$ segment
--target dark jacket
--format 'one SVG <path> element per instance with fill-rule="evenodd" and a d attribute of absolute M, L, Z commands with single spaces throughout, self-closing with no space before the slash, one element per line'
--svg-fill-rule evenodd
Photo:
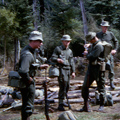
<path fill-rule="evenodd" d="M 19 66 L 19 70 L 18 71 L 20 75 L 24 81 L 27 81 L 31 78 L 29 77 L 34 77 L 35 75 L 35 70 L 33 66 L 32 65 L 34 62 L 34 58 L 33 53 L 34 55 L 34 49 L 32 48 L 28 45 L 24 47 L 21 52 L 20 57 Z"/>
<path fill-rule="evenodd" d="M 91 64 L 97 60 L 100 61 L 99 57 L 100 58 L 103 58 L 103 52 L 104 48 L 100 43 L 99 45 L 99 41 L 96 41 L 96 42 L 92 44 L 87 55 L 86 56 L 89 61 L 90 65 Z"/>

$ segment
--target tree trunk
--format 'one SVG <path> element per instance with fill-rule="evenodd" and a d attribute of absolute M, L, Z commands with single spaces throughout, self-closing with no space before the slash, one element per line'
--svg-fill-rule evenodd
<path fill-rule="evenodd" d="M 4 0 L 2 0 L 2 4 L 4 5 Z"/>
<path fill-rule="evenodd" d="M 40 4 L 40 21 L 43 21 L 44 19 L 43 15 L 44 17 L 44 0 L 39 0 Z"/>
<path fill-rule="evenodd" d="M 81 9 L 83 22 L 84 30 L 84 35 L 85 37 L 88 32 L 87 22 L 85 12 L 84 3 L 83 5 L 83 0 L 79 0 Z M 85 42 L 86 42 L 86 41 L 85 40 Z"/>
<path fill-rule="evenodd" d="M 0 76 L 2 74 L 5 68 L 6 56 L 6 38 L 5 40 L 3 35 L 4 43 L 4 54 L 3 63 L 3 67 L 1 73 L 0 71 Z"/>
<path fill-rule="evenodd" d="M 14 69 L 15 71 L 15 66 L 17 62 L 17 41 L 18 40 L 14 39 L 14 51 L 15 49 L 14 56 Z"/>
<path fill-rule="evenodd" d="M 17 57 L 17 63 L 19 61 L 20 57 L 20 41 L 18 39 L 17 43 L 18 43 L 17 47 L 18 45 Z"/>
<path fill-rule="evenodd" d="M 34 22 L 34 26 L 35 30 L 39 29 L 37 27 L 37 15 L 36 4 L 37 0 L 33 0 L 33 12 Z"/>
<path fill-rule="evenodd" d="M 5 40 L 4 43 L 4 62 L 3 65 L 5 69 L 5 67 L 6 55 L 6 39 L 3 40 Z"/>

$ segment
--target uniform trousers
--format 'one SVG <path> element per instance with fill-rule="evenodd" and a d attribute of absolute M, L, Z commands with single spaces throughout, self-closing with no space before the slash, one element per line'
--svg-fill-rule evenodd
<path fill-rule="evenodd" d="M 89 95 L 89 88 L 91 84 L 92 84 L 94 80 L 96 80 L 97 86 L 97 88 L 100 94 L 100 104 L 104 104 L 105 98 L 105 71 L 100 71 L 100 65 L 90 65 L 89 63 L 88 69 L 85 76 L 84 82 L 82 88 L 82 96 L 84 100 L 84 101 L 88 101 Z"/>
<path fill-rule="evenodd" d="M 30 116 L 31 115 L 32 115 L 34 109 L 34 105 L 35 91 L 35 82 L 34 82 L 28 86 L 26 86 L 26 87 L 21 89 L 22 101 L 22 105 L 21 114 L 22 118 L 25 118 Z"/>
<path fill-rule="evenodd" d="M 70 71 L 71 70 L 67 69 L 60 68 L 60 76 L 58 77 L 59 89 L 59 104 L 63 104 L 63 101 L 69 89 L 70 83 Z"/>

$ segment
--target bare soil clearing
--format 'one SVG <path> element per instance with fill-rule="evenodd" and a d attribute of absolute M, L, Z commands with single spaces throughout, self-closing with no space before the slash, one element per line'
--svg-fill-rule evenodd
<path fill-rule="evenodd" d="M 112 120 L 120 120 L 120 101 L 114 102 L 113 106 L 105 106 L 105 108 L 103 112 L 97 112 L 97 110 L 99 107 L 99 105 L 94 105 L 96 104 L 90 103 L 90 105 L 92 110 L 93 111 L 89 113 L 83 112 L 84 113 L 76 112 L 76 110 L 78 110 L 83 107 L 83 102 L 79 102 L 74 103 L 73 100 L 80 100 L 82 101 L 81 94 L 79 91 L 80 90 L 84 79 L 84 75 L 80 75 L 75 78 L 75 80 L 71 80 L 71 85 L 70 90 L 68 96 L 69 96 L 72 109 L 72 112 L 77 116 L 77 120 Z M 6 108 L 0 108 L 0 116 L 0 120 L 20 120 L 21 118 L 20 114 L 20 110 L 12 109 L 4 112 L 1 111 L 8 107 L 9 106 L 4 107 Z M 45 120 L 44 107 L 44 103 L 42 104 L 35 104 L 35 109 L 34 113 L 31 117 L 31 120 Z M 57 120 L 59 115 L 59 114 L 63 112 L 61 112 L 57 110 L 58 105 L 57 92 L 55 95 L 51 97 L 51 99 L 53 98 L 55 99 L 55 103 L 49 105 L 53 108 L 54 112 L 49 112 L 50 120 Z M 118 87 L 120 87 L 120 73 L 119 75 L 120 67 L 118 66 L 116 67 L 115 68 L 115 85 Z M 57 90 L 58 86 L 57 80 L 53 80 L 48 83 L 48 91 L 53 91 Z M 6 75 L 2 76 L 1 74 L 0 79 L 0 86 L 7 86 L 7 75 L 5 76 Z M 41 88 L 42 88 L 41 81 L 38 80 L 40 84 L 36 84 L 36 87 Z M 75 95 L 71 92 L 74 91 L 75 91 L 77 96 L 75 98 Z M 107 80 L 106 83 L 107 86 L 109 86 L 109 80 Z M 120 91 L 120 90 L 111 90 L 114 91 Z M 66 110 L 70 110 L 66 107 L 65 108 Z M 93 87 L 92 89 L 94 89 Z M 106 75 L 107 77 L 107 74 Z M 77 92 L 78 91 L 78 94 Z"/>

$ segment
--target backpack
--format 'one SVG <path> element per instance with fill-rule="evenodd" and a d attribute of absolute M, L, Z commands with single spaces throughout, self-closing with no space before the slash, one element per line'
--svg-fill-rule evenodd
<path fill-rule="evenodd" d="M 110 54 L 112 49 L 112 45 L 109 43 L 105 41 L 101 41 L 97 44 L 101 44 L 104 48 L 103 54 L 104 62 L 107 62 L 110 58 Z"/>
<path fill-rule="evenodd" d="M 27 86 L 22 82 L 21 82 L 20 78 L 21 80 L 21 76 L 20 76 L 18 71 L 19 69 L 19 62 L 15 64 L 15 71 L 10 71 L 8 75 L 8 86 L 19 88 L 24 88 Z M 31 55 L 33 54 L 28 51 L 27 50 L 25 54 L 28 55 L 26 54 L 31 54 Z"/>
<path fill-rule="evenodd" d="M 52 78 L 59 77 L 59 68 L 56 66 L 52 65 L 51 67 L 50 65 L 49 72 L 49 77 Z"/>
<path fill-rule="evenodd" d="M 113 106 L 114 101 L 113 100 L 111 92 L 107 91 L 106 92 L 105 97 L 105 101 L 104 105 L 107 106 Z M 99 105 L 100 103 L 100 93 L 97 91 L 95 91 L 95 101 L 96 105 Z"/>

